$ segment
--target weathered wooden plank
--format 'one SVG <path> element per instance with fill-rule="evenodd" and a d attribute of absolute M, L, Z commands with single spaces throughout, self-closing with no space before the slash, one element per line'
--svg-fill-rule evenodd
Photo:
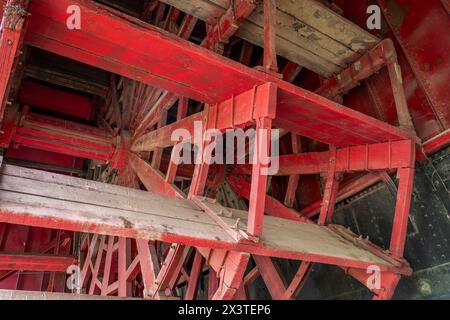
<path fill-rule="evenodd" d="M 305 28 L 309 27 L 318 31 L 339 42 L 349 48 L 354 52 L 365 53 L 367 49 L 376 45 L 379 41 L 379 39 L 340 15 L 316 0 L 277 0 L 277 5 L 280 10 L 292 15 L 302 22 L 306 24 Z M 312 30 L 308 32 L 314 32 Z"/>
<path fill-rule="evenodd" d="M 312 59 L 315 56 L 321 58 L 337 67 L 341 68 L 354 61 L 359 57 L 358 53 L 347 47 L 346 42 L 341 43 L 334 38 L 327 35 L 329 30 L 325 29 L 321 31 L 316 29 L 304 22 L 310 17 L 306 14 L 301 14 L 297 11 L 291 12 L 284 11 L 284 9 L 278 1 L 277 4 L 278 8 L 277 13 L 277 32 L 279 41 L 282 39 L 287 43 L 279 42 L 281 48 L 285 47 L 285 50 L 293 50 L 293 52 L 287 52 L 288 56 L 294 54 L 297 48 L 301 48 L 310 54 Z M 264 18 L 263 9 L 257 10 L 248 18 L 248 23 L 244 25 L 237 35 L 241 35 L 246 38 L 251 38 L 258 42 L 257 45 L 264 46 L 261 38 L 256 35 L 262 29 Z M 319 12 L 328 10 L 323 8 L 320 10 L 313 7 L 312 9 Z M 298 18 L 293 13 L 300 17 Z"/>
<path fill-rule="evenodd" d="M 216 243 L 220 241 L 232 245 L 232 240 L 219 226 L 181 219 L 177 217 L 178 211 L 174 211 L 172 218 L 149 213 L 145 213 L 113 208 L 107 208 L 94 205 L 19 193 L 0 190 L 0 221 L 10 223 L 75 231 L 150 240 L 158 240 L 172 242 L 186 242 L 192 245 L 197 240 L 205 245 L 212 241 Z M 192 210 L 191 214 L 193 219 L 200 212 Z"/>
<path fill-rule="evenodd" d="M 98 191 L 89 191 L 67 186 L 57 186 L 42 182 L 13 177 L 2 176 L 0 183 L 0 189 L 24 194 L 57 199 L 67 201 L 68 203 L 77 203 L 93 205 L 107 209 L 108 208 L 161 216 L 170 217 L 173 211 L 177 211 L 177 218 L 186 221 L 193 219 L 197 222 L 208 224 L 214 223 L 201 211 L 193 206 L 189 201 L 179 202 L 172 202 L 170 198 L 151 195 L 147 199 L 131 198 L 119 195 L 112 196 Z M 197 210 L 197 215 L 193 214 Z"/>
<path fill-rule="evenodd" d="M 277 2 L 277 53 L 284 57 L 324 76 L 328 76 L 339 71 L 348 64 L 354 61 L 364 52 L 378 43 L 378 39 L 336 13 L 318 1 L 310 0 L 301 0 L 295 1 L 283 0 Z M 198 0 L 194 1 L 182 0 L 164 0 L 162 1 L 190 14 L 210 24 L 215 24 L 217 20 L 226 10 L 230 4 L 230 0 Z M 263 8 L 261 3 L 238 31 L 237 36 L 259 46 L 263 45 Z"/>
<path fill-rule="evenodd" d="M 83 294 L 60 293 L 50 292 L 24 291 L 22 290 L 6 290 L 0 289 L 0 300 L 141 300 L 137 298 L 123 298 L 111 296 L 98 296 Z"/>
<path fill-rule="evenodd" d="M 39 170 L 32 169 L 11 165 L 3 165 L 0 170 L 2 176 L 20 177 L 31 180 L 39 181 L 62 186 L 69 186 L 89 191 L 98 191 L 104 194 L 118 195 L 132 199 L 140 199 L 146 201 L 153 201 L 154 197 L 158 199 L 170 199 L 174 206 L 186 206 L 190 208 L 196 208 L 196 206 L 188 202 L 181 200 L 158 195 L 150 194 L 145 191 L 109 184 L 63 175 L 53 173 Z"/>
<path fill-rule="evenodd" d="M 94 186 L 99 190 L 88 190 L 80 184 L 80 179 L 47 173 L 40 175 L 50 183 L 16 176 L 0 175 L 0 221 L 4 222 L 34 226 L 141 239 L 181 243 L 187 245 L 252 253 L 256 254 L 357 267 L 364 267 L 371 264 L 376 264 L 387 270 L 400 268 L 386 258 L 382 258 L 341 236 L 327 227 L 270 217 L 265 217 L 265 225 L 261 240 L 262 246 L 249 243 L 237 243 L 205 213 L 197 208 L 174 206 L 169 202 L 190 201 L 169 198 L 145 192 L 148 197 L 147 202 L 137 196 L 132 200 L 139 204 L 119 203 L 124 199 L 123 195 L 105 192 L 103 196 L 98 185 Z M 232 211 L 233 218 L 222 217 L 227 225 L 234 225 L 237 218 L 241 219 L 243 226 L 247 223 L 247 212 L 231 209 L 226 209 Z M 28 168 L 27 175 L 37 177 L 37 173 L 33 175 Z M 168 204 L 162 205 L 160 199 L 164 199 Z M 54 182 L 58 179 L 64 180 L 59 184 Z M 80 188 L 73 186 L 79 184 Z M 5 169 L 10 172 L 15 170 Z"/>

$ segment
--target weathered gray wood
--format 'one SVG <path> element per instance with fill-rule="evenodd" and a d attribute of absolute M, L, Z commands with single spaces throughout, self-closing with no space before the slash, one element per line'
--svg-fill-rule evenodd
<path fill-rule="evenodd" d="M 0 289 L 0 300 L 142 300 L 138 298 L 125 298 L 109 296 L 98 296 L 83 294 L 79 294 L 47 292 L 26 291 L 20 290 L 6 290 Z M 178 300 L 177 298 L 169 297 L 171 298 L 161 297 L 159 298 L 165 300 Z"/>
<path fill-rule="evenodd" d="M 192 208 L 196 208 L 196 206 L 191 203 L 179 199 L 175 199 L 161 195 L 157 195 L 151 194 L 145 191 L 93 181 L 44 171 L 32 169 L 11 165 L 3 165 L 0 170 L 1 175 L 16 177 L 21 177 L 26 179 L 44 182 L 64 186 L 70 186 L 89 191 L 99 191 L 105 194 L 109 194 L 122 196 L 133 199 L 142 199 L 147 201 L 151 201 L 155 195 L 159 199 L 170 199 L 171 203 L 178 206 L 186 206 Z"/>
<path fill-rule="evenodd" d="M 0 222 L 19 224 L 141 239 L 181 243 L 218 249 L 235 250 L 257 254 L 275 256 L 283 258 L 308 259 L 314 262 L 327 263 L 329 257 L 337 259 L 341 265 L 347 266 L 377 264 L 388 269 L 397 268 L 387 259 L 381 258 L 333 231 L 327 227 L 291 221 L 273 217 L 265 217 L 265 226 L 261 239 L 263 246 L 238 244 L 204 212 L 198 209 L 190 200 L 170 198 L 137 190 L 129 190 L 126 197 L 123 189 L 103 184 L 88 182 L 84 185 L 80 179 L 28 169 L 23 170 L 6 165 L 0 176 Z M 232 218 L 222 217 L 227 225 L 234 225 L 238 217 L 244 228 L 247 222 L 247 212 L 228 208 L 233 214 Z M 214 210 L 223 208 L 217 204 L 211 204 Z M 108 191 L 102 193 L 102 186 Z"/>
<path fill-rule="evenodd" d="M 339 15 L 335 12 L 318 1 L 312 0 L 278 0 L 277 5 L 277 53 L 282 56 L 326 77 L 338 72 L 354 61 L 363 53 L 377 44 L 380 40 Z M 215 24 L 217 20 L 226 10 L 230 4 L 230 0 L 164 0 L 162 1 L 211 24 Z M 262 5 L 258 5 L 254 12 L 240 28 L 236 35 L 258 46 L 263 46 L 263 12 Z"/>
<path fill-rule="evenodd" d="M 147 198 L 129 197 L 117 194 L 113 196 L 94 190 L 84 190 L 79 188 L 54 184 L 33 180 L 2 175 L 0 178 L 0 189 L 14 192 L 24 194 L 63 200 L 69 202 L 94 205 L 99 207 L 131 211 L 139 213 L 151 213 L 157 215 L 168 216 L 170 217 L 175 210 L 180 219 L 188 220 L 193 218 L 197 221 L 204 223 L 212 223 L 204 214 L 192 215 L 192 211 L 202 212 L 189 201 L 172 201 L 164 197 L 159 197 L 154 194 L 150 194 Z"/>
<path fill-rule="evenodd" d="M 204 241 L 223 241 L 232 243 L 232 239 L 219 227 L 211 223 L 207 224 L 196 221 L 192 221 L 177 218 L 178 211 L 173 211 L 173 218 L 147 213 L 143 213 L 112 208 L 108 208 L 87 204 L 80 203 L 1 190 L 0 195 L 0 221 L 2 222 L 66 230 L 143 239 L 150 240 L 161 240 L 172 237 L 179 237 L 183 239 L 198 239 Z M 191 217 L 195 220 L 195 215 L 198 215 L 198 211 L 191 211 Z"/>

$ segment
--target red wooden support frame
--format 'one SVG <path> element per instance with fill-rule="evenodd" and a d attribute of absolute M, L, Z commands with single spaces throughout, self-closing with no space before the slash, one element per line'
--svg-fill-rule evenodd
<path fill-rule="evenodd" d="M 167 289 L 171 292 L 173 289 L 180 273 L 184 261 L 186 257 L 186 247 L 182 245 L 176 244 L 172 244 L 168 253 L 162 265 L 161 269 L 148 293 L 149 297 L 156 298 L 158 293 Z"/>
<path fill-rule="evenodd" d="M 269 166 L 268 162 L 270 151 L 270 131 L 272 126 L 272 122 L 270 118 L 261 118 L 257 120 L 252 170 L 252 176 L 250 196 L 248 227 L 247 232 L 255 236 L 259 236 L 262 232 L 263 226 L 263 218 L 268 176 L 266 172 L 264 172 Z"/>
<path fill-rule="evenodd" d="M 126 238 L 119 237 L 118 242 L 118 297 L 125 297 L 130 296 L 131 292 L 131 287 L 127 280 L 127 267 L 130 262 L 130 240 Z"/>
<path fill-rule="evenodd" d="M 206 161 L 206 157 L 211 156 L 206 154 L 206 148 L 209 142 L 204 140 L 205 136 L 204 134 L 206 130 L 217 128 L 218 110 L 218 105 L 211 105 L 213 106 L 206 105 L 202 120 L 203 126 L 204 131 L 200 133 L 202 136 L 201 141 L 201 145 L 197 146 L 198 150 L 197 160 L 191 184 L 189 191 L 188 198 L 191 199 L 195 196 L 203 195 L 206 183 L 209 167 Z"/>
<path fill-rule="evenodd" d="M 140 263 L 141 272 L 143 280 L 144 286 L 144 297 L 148 297 L 152 287 L 154 285 L 156 278 L 160 271 L 160 267 L 155 248 L 153 242 L 142 240 L 136 240 L 138 252 Z M 159 292 L 156 292 L 156 297 Z"/>
<path fill-rule="evenodd" d="M 277 9 L 275 0 L 264 0 L 264 58 L 263 67 L 269 72 L 278 72 L 277 56 L 276 51 L 276 13 Z"/>
<path fill-rule="evenodd" d="M 328 224 L 331 220 L 337 196 L 340 176 L 340 172 L 349 172 L 352 167 L 359 171 L 368 170 L 373 167 L 380 171 L 396 168 L 398 172 L 399 185 L 393 223 L 390 247 L 391 258 L 403 261 L 403 253 L 406 237 L 408 218 L 411 200 L 414 175 L 415 155 L 414 141 L 400 141 L 392 143 L 345 148 L 337 150 L 334 146 L 330 146 L 330 151 L 326 153 L 325 161 L 319 160 L 322 164 L 311 170 L 318 173 L 326 174 L 326 184 L 320 214 L 318 220 L 318 224 Z M 258 267 L 273 298 L 288 298 L 293 296 L 302 285 L 312 266 L 311 262 L 302 262 L 297 273 L 285 293 L 281 293 L 284 289 L 284 280 L 275 270 L 272 261 L 267 257 L 261 257 Z M 400 278 L 399 274 L 383 271 L 381 275 L 382 283 L 382 289 L 373 289 L 374 299 L 390 299 Z M 299 213 L 285 206 L 273 198 L 266 196 L 265 211 L 270 214 L 277 215 L 281 214 L 290 219 L 299 220 L 303 219 Z M 228 180 L 233 188 L 242 196 L 249 198 L 248 183 L 239 178 L 229 176 Z M 370 274 L 365 273 L 363 269 L 349 268 L 343 268 L 346 272 L 365 285 Z M 297 168 L 295 172 L 289 172 L 305 174 L 305 170 Z M 372 246 L 368 241 L 364 246 L 368 248 Z M 308 168 L 307 173 L 311 173 Z"/>
<path fill-rule="evenodd" d="M 210 301 L 218 289 L 219 287 L 219 279 L 214 269 L 210 267 L 209 269 L 208 284 L 208 298 Z"/>
<path fill-rule="evenodd" d="M 28 36 L 30 43 L 76 59 L 94 64 L 148 83 L 154 83 L 158 79 L 163 87 L 213 104 L 206 107 L 205 111 L 185 119 L 187 104 L 186 97 L 179 101 L 178 123 L 165 127 L 166 113 L 179 97 L 174 93 L 166 92 L 155 102 L 154 111 L 147 113 L 143 110 L 135 127 L 131 150 L 136 153 L 143 151 L 153 151 L 152 166 L 132 152 L 128 158 L 129 170 L 133 170 L 148 190 L 183 199 L 184 194 L 174 186 L 177 166 L 171 163 L 165 178 L 159 170 L 162 149 L 173 145 L 168 134 L 175 128 L 186 128 L 193 132 L 192 122 L 202 119 L 205 129 L 214 128 L 222 130 L 256 123 L 255 162 L 251 169 L 252 181 L 247 191 L 249 200 L 248 233 L 257 237 L 262 233 L 264 212 L 311 223 L 294 210 L 266 195 L 267 175 L 262 172 L 269 165 L 261 161 L 270 151 L 270 130 L 273 124 L 293 131 L 293 136 L 306 132 L 305 136 L 343 147 L 337 150 L 333 146 L 329 152 L 291 155 L 281 157 L 280 175 L 291 175 L 286 205 L 292 206 L 299 175 L 309 173 L 327 173 L 325 188 L 319 224 L 326 224 L 330 222 L 338 192 L 338 175 L 343 172 L 398 169 L 399 189 L 390 249 L 393 256 L 402 259 L 414 171 L 414 143 L 409 141 L 412 136 L 350 110 L 338 106 L 332 102 L 289 85 L 271 76 L 259 74 L 167 36 L 161 37 L 159 31 L 131 19 L 127 25 L 107 9 L 97 9 L 88 1 L 78 1 L 87 15 L 123 28 L 116 35 L 120 41 L 123 30 L 157 40 L 162 49 L 177 48 L 176 56 L 184 54 L 192 58 L 193 66 L 197 67 L 203 82 L 212 74 L 212 66 L 229 71 L 231 82 L 219 91 L 217 87 L 207 93 L 203 84 L 181 73 L 175 75 L 161 69 L 157 63 L 148 63 L 145 46 L 139 47 L 144 67 L 125 63 L 130 57 L 124 53 L 116 64 L 114 59 L 93 59 L 94 53 L 84 47 L 75 53 L 65 44 L 70 39 L 56 14 L 51 23 L 55 28 L 42 29 L 41 23 L 48 20 L 52 13 L 67 2 L 55 4 L 47 0 L 38 0 L 33 18 L 35 27 Z M 181 272 L 188 285 L 185 298 L 194 299 L 198 279 L 203 270 L 204 249 L 196 249 L 190 276 L 185 272 L 183 264 L 184 245 L 170 248 L 164 260 L 169 266 L 160 268 L 153 242 L 137 240 L 138 256 L 131 262 L 130 239 L 121 238 L 114 245 L 114 237 L 101 237 L 94 266 L 92 245 L 97 246 L 98 236 L 93 236 L 82 275 L 83 281 L 87 279 L 88 272 L 92 273 L 89 293 L 94 293 L 101 289 L 101 295 L 117 290 L 120 296 L 130 295 L 129 279 L 139 264 L 143 277 L 146 296 L 157 298 L 161 290 L 172 290 L 179 281 Z M 412 131 L 413 127 L 408 113 L 401 81 L 401 75 L 394 51 L 383 52 L 391 43 L 384 42 L 334 79 L 324 83 L 318 92 L 333 99 L 353 87 L 360 80 L 387 64 L 391 80 L 401 127 Z M 242 281 L 249 254 L 240 252 L 226 252 L 220 264 L 209 260 L 209 256 L 219 257 L 224 248 L 252 248 L 248 252 L 267 255 L 268 249 L 243 242 L 235 244 L 216 243 L 217 248 L 209 251 L 206 263 L 210 264 L 211 297 L 216 298 L 230 298 L 244 295 Z M 16 143 L 37 145 L 98 160 L 110 161 L 118 146 L 107 137 L 93 143 L 87 139 L 78 142 L 74 149 L 60 147 L 43 140 L 41 131 L 24 127 L 17 128 Z M 237 1 L 210 31 L 203 45 L 211 48 L 230 37 L 237 29 L 237 24 L 255 9 L 253 1 Z M 270 289 L 274 296 L 281 298 L 291 298 L 310 269 L 311 263 L 303 262 L 289 287 L 273 272 L 270 257 L 259 258 L 260 272 L 272 285 Z M 265 38 L 264 67 L 268 73 L 277 71 L 275 44 L 275 0 L 264 0 Z M 202 162 L 196 166 L 188 197 L 193 200 L 204 192 L 209 166 Z M 118 282 L 110 285 L 110 262 L 114 250 L 118 250 Z M 400 276 L 384 271 L 389 276 L 385 285 L 388 289 L 381 297 L 390 297 Z M 186 19 L 178 33 L 187 36 L 192 30 L 193 20 Z M 171 8 L 164 26 L 168 29 L 180 12 Z M 119 117 L 114 92 L 111 97 L 114 108 L 109 110 L 108 118 Z M 285 76 L 291 78 L 298 74 L 299 68 L 288 64 Z M 160 25 L 165 9 L 165 4 L 159 4 L 155 22 Z M 108 264 L 103 271 L 103 283 L 98 280 L 103 256 L 105 252 Z M 92 154 L 81 154 L 82 142 L 93 149 Z M 95 33 L 92 28 L 82 35 L 87 39 Z M 159 128 L 145 135 L 146 130 L 156 124 Z M 65 142 L 73 139 L 63 136 L 53 136 Z M 356 134 L 347 130 L 353 125 L 363 123 L 355 128 Z M 98 32 L 99 40 L 104 33 L 101 28 Z M 312 111 L 304 119 L 304 110 Z M 206 142 L 202 140 L 201 157 Z M 316 128 L 331 129 L 323 133 Z M 356 274 L 353 267 L 347 272 Z M 98 149 L 107 154 L 98 155 Z M 215 79 L 210 85 L 218 85 Z M 294 121 L 288 118 L 295 114 Z M 29 124 L 25 118 L 21 123 Z M 340 261 L 329 259 L 329 263 Z M 408 157 L 401 156 L 406 152 Z"/>
<path fill-rule="evenodd" d="M 114 249 L 114 243 L 115 237 L 113 236 L 109 236 L 108 239 L 106 251 L 106 256 L 104 266 L 102 284 L 101 288 L 101 292 L 100 294 L 105 297 L 108 293 L 109 284 L 111 275 L 112 261 Z"/>
<path fill-rule="evenodd" d="M 379 71 L 382 67 L 387 66 L 391 85 L 395 101 L 395 105 L 400 126 L 404 130 L 409 131 L 415 134 L 415 130 L 407 104 L 404 90 L 401 69 L 397 60 L 397 56 L 394 45 L 391 39 L 385 39 L 349 67 L 336 76 L 324 82 L 320 88 L 315 92 L 330 99 L 337 99 L 358 85 L 360 81 L 363 81 Z"/>
<path fill-rule="evenodd" d="M 35 271 L 58 272 L 66 272 L 67 268 L 71 265 L 76 263 L 76 258 L 68 256 L 49 255 L 39 254 L 22 254 L 0 253 L 0 270 L 4 271 L 8 270 L 9 271 L 17 270 L 28 271 Z"/>
<path fill-rule="evenodd" d="M 4 134 L 2 136 L 1 147 L 16 147 L 23 146 L 72 156 L 100 161 L 104 163 L 109 162 L 112 168 L 124 168 L 126 160 L 128 145 L 126 137 L 119 136 L 115 137 L 107 131 L 94 127 L 52 117 L 29 112 L 28 106 L 25 106 L 22 112 L 18 112 L 3 125 Z"/>
<path fill-rule="evenodd" d="M 5 106 L 7 103 L 10 81 L 13 74 L 13 70 L 15 59 L 18 56 L 23 35 L 25 19 L 28 13 L 28 8 L 29 0 L 9 0 L 4 9 L 1 25 L 0 48 L 0 124 L 3 119 L 5 110 Z"/>
<path fill-rule="evenodd" d="M 409 212 L 410 208 L 413 189 L 414 173 L 415 171 L 413 167 L 408 168 L 402 168 L 398 170 L 398 175 L 399 185 L 398 187 L 396 204 L 392 230 L 390 246 L 390 250 L 392 254 L 398 257 L 402 257 L 403 255 L 406 237 Z"/>
<path fill-rule="evenodd" d="M 202 41 L 201 46 L 214 51 L 221 51 L 217 46 L 218 44 L 227 42 L 229 38 L 236 33 L 238 29 L 240 24 L 253 12 L 256 6 L 256 2 L 252 0 L 237 0 L 233 2 L 232 1 L 229 9 L 221 16 L 217 24 L 211 28 L 211 29 L 208 33 L 206 38 Z"/>
<path fill-rule="evenodd" d="M 262 234 L 265 199 L 267 186 L 268 171 L 270 154 L 271 137 L 272 121 L 275 117 L 276 104 L 277 98 L 277 87 L 273 84 L 269 83 L 261 87 L 255 88 L 255 96 L 257 98 L 256 91 L 261 90 L 262 94 L 260 98 L 254 101 L 256 128 L 253 159 L 251 189 L 249 202 L 248 233 L 257 237 Z"/>
<path fill-rule="evenodd" d="M 271 296 L 273 300 L 282 300 L 285 296 L 286 286 L 285 279 L 281 275 L 281 273 L 277 266 L 270 257 L 263 257 L 255 255 L 254 254 L 253 258 L 264 281 L 268 289 Z"/>
<path fill-rule="evenodd" d="M 401 140 L 399 141 L 369 144 L 337 149 L 335 169 L 336 173 L 366 172 L 397 169 L 405 167 L 413 166 L 416 156 L 411 154 L 416 151 L 414 143 L 409 140 Z M 320 174 L 327 172 L 329 167 L 330 154 L 329 150 L 324 152 L 308 152 L 297 154 L 283 155 L 279 156 L 279 169 L 276 176 Z M 234 174 L 250 174 L 251 170 L 250 166 L 243 166 L 235 167 Z"/>
<path fill-rule="evenodd" d="M 296 197 L 296 193 L 299 181 L 300 176 L 298 175 L 292 175 L 288 177 L 288 182 L 285 196 L 284 203 L 287 207 L 293 207 Z M 291 134 L 291 139 L 292 149 L 293 153 L 301 153 L 301 144 L 300 137 L 294 134 Z"/>
<path fill-rule="evenodd" d="M 88 292 L 89 295 L 93 295 L 97 286 L 99 288 L 101 289 L 102 285 L 99 280 L 98 277 L 101 265 L 103 259 L 103 255 L 105 250 L 105 244 L 106 236 L 100 236 L 100 242 L 97 253 L 94 266 L 92 270 L 92 276 L 89 287 Z"/>
<path fill-rule="evenodd" d="M 49 20 L 47 16 L 67 7 L 67 0 L 53 2 L 46 0 L 37 0 L 38 5 L 32 5 L 33 14 L 30 20 L 34 32 L 26 34 L 26 39 L 29 43 L 44 49 L 150 84 L 158 85 L 179 95 L 214 104 L 252 87 L 269 82 L 277 83 L 279 89 L 276 125 L 299 134 L 325 143 L 343 146 L 349 143 L 356 145 L 374 141 L 414 138 L 412 134 L 404 132 L 355 111 L 337 105 L 328 100 L 309 93 L 305 90 L 285 82 L 273 76 L 265 75 L 183 41 L 164 33 L 163 37 L 160 30 L 128 17 L 132 23 L 126 23 L 111 10 L 87 1 L 76 1 L 80 6 L 85 17 L 100 22 L 94 26 L 86 24 L 82 36 L 76 44 L 80 48 L 75 52 L 73 48 L 73 32 L 68 32 L 63 19 L 53 20 L 54 28 L 43 28 Z M 114 50 L 108 50 L 109 59 L 98 59 L 107 52 L 92 52 L 106 48 L 102 45 L 86 48 L 85 44 L 90 42 L 94 34 L 97 39 L 111 38 L 105 34 L 110 32 L 111 28 L 118 31 L 115 38 L 120 43 L 109 43 L 114 46 L 122 44 L 121 39 L 146 39 L 147 41 L 130 42 L 137 59 L 131 59 L 126 47 L 122 56 L 117 58 Z M 181 56 L 189 57 L 191 70 L 196 70 L 198 77 L 188 77 L 182 73 L 173 72 L 163 67 L 169 65 L 175 70 L 187 70 L 182 64 Z M 159 51 L 150 57 L 146 48 L 149 43 Z M 341 130 L 354 124 L 353 131 Z M 292 109 L 297 110 L 296 117 L 292 117 Z M 138 65 L 131 65 L 132 61 L 140 61 Z M 314 110 L 314 114 L 303 112 L 306 110 Z M 218 72 L 222 75 L 219 80 L 216 76 Z M 324 130 L 316 129 L 319 124 Z M 109 26 L 106 30 L 102 25 Z"/>
<path fill-rule="evenodd" d="M 191 269 L 191 272 L 189 278 L 188 284 L 185 295 L 185 300 L 192 300 L 196 298 L 198 282 L 202 269 L 204 262 L 204 261 L 203 257 L 199 251 L 196 251 Z"/>
<path fill-rule="evenodd" d="M 253 258 L 273 300 L 289 300 L 294 299 L 297 294 L 302 287 L 311 269 L 312 263 L 308 262 L 300 262 L 299 268 L 289 284 L 287 284 L 276 263 L 269 257 L 265 257 L 254 255 Z"/>
<path fill-rule="evenodd" d="M 321 210 L 318 220 L 318 224 L 324 225 L 330 223 L 331 221 L 334 210 L 336 198 L 339 186 L 338 178 L 336 175 L 336 156 L 337 152 L 335 146 L 330 146 L 330 154 L 328 171 L 326 177 L 326 181 Z"/>

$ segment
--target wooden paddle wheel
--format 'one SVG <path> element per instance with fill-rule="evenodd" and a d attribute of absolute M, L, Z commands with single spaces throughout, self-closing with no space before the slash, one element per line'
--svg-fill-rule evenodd
<path fill-rule="evenodd" d="M 403 257 L 414 176 L 416 157 L 424 158 L 421 141 L 416 135 L 404 92 L 402 74 L 393 42 L 389 39 L 380 40 L 343 18 L 331 8 L 317 1 L 299 1 L 296 8 L 291 1 L 212 1 L 146 1 L 146 10 L 136 17 L 90 0 L 10 0 L 6 3 L 2 25 L 0 83 L 3 120 L 2 148 L 24 147 L 90 160 L 84 178 L 58 174 L 59 170 L 41 171 L 8 163 L 2 165 L 0 181 L 0 220 L 3 226 L 19 225 L 60 231 L 50 237 L 59 244 L 40 258 L 1 254 L 0 268 L 62 272 L 72 265 L 80 266 L 74 294 L 109 297 L 160 299 L 250 299 L 249 288 L 260 275 L 273 299 L 295 299 L 315 263 L 335 265 L 370 289 L 375 299 L 391 299 L 400 277 L 413 272 Z M 86 85 L 97 97 L 96 126 L 41 113 L 10 99 L 18 85 L 17 75 L 21 69 L 19 54 L 21 46 L 30 46 L 107 71 L 109 83 L 103 88 Z M 332 221 L 335 203 L 381 179 L 388 181 L 395 171 L 398 178 L 398 188 L 389 248 L 382 248 Z M 398 127 L 344 106 L 343 96 L 381 70 L 387 70 Z M 205 162 L 211 141 L 203 134 L 212 129 L 220 131 L 255 128 L 254 150 L 247 150 L 246 161 L 252 156 L 253 164 L 209 164 Z M 300 209 L 296 200 L 304 176 L 314 176 L 320 186 L 322 199 Z M 320 76 L 320 86 L 311 91 L 292 84 L 304 67 Z M 196 146 L 198 162 L 178 164 L 179 147 L 186 144 Z M 277 259 L 298 260 L 298 270 L 293 277 L 286 277 L 278 268 Z M 68 9 L 72 4 L 80 8 L 81 28 L 72 30 L 67 27 Z M 237 62 L 223 56 L 230 42 L 245 39 Z M 200 20 L 207 22 L 206 37 L 192 44 L 193 33 Z M 272 181 L 285 176 L 286 185 L 282 199 L 271 190 Z M 270 147 L 274 140 L 284 141 L 289 151 L 276 155 Z M 253 44 L 263 46 L 258 65 L 251 69 Z M 312 28 L 298 26 L 295 35 L 287 26 L 289 19 L 299 20 Z M 345 177 L 365 173 L 356 185 L 343 184 Z M 66 236 L 73 247 L 60 257 L 60 243 Z M 189 135 L 175 141 L 171 135 L 181 128 Z M 273 174 L 265 173 L 275 160 L 280 166 Z M 201 124 L 200 141 L 196 124 Z M 329 27 L 340 23 L 342 28 Z"/>

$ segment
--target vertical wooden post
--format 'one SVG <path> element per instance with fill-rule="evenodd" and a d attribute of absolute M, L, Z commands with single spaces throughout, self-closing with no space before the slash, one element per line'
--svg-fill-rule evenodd
<path fill-rule="evenodd" d="M 272 119 L 268 118 L 261 118 L 256 120 L 257 123 L 256 130 L 253 160 L 251 187 L 249 203 L 249 208 L 248 231 L 251 234 L 255 236 L 260 236 L 262 232 L 265 206 L 265 199 L 267 187 L 268 175 L 262 171 L 268 168 L 269 164 L 264 163 L 264 158 L 268 160 L 270 153 L 270 132 L 272 124 Z"/>
<path fill-rule="evenodd" d="M 277 12 L 276 4 L 276 0 L 264 0 L 264 64 L 264 68 L 268 71 L 277 72 L 278 70 L 277 62 L 276 45 L 276 10 Z"/>
<path fill-rule="evenodd" d="M 130 256 L 130 244 L 128 239 L 120 237 L 119 239 L 118 254 L 118 297 L 124 297 L 131 296 L 131 286 L 129 282 L 128 284 L 126 273 L 127 275 L 127 269 L 129 264 Z"/>
<path fill-rule="evenodd" d="M 294 205 L 295 200 L 296 196 L 296 192 L 298 185 L 300 176 L 298 175 L 291 175 L 288 179 L 288 184 L 285 196 L 284 203 L 287 207 L 292 208 Z M 291 135 L 292 149 L 293 153 L 300 153 L 301 151 L 301 143 L 300 138 L 297 134 L 291 133 Z"/>
<path fill-rule="evenodd" d="M 277 86 L 271 83 L 266 84 L 255 88 L 254 112 L 256 124 L 256 131 L 255 135 L 251 187 L 249 201 L 249 211 L 247 232 L 258 237 L 262 234 L 263 226 L 266 191 L 267 187 L 268 173 L 270 155 L 271 135 L 272 121 L 275 117 L 277 98 Z"/>
<path fill-rule="evenodd" d="M 190 199 L 197 195 L 203 195 L 206 184 L 209 168 L 209 164 L 205 162 L 205 155 L 206 157 L 205 149 L 207 144 L 204 140 L 204 132 L 209 129 L 213 129 L 217 127 L 218 105 L 208 106 L 204 109 L 207 111 L 203 120 L 204 126 L 202 134 L 201 142 L 201 146 L 198 146 L 200 149 L 198 153 L 198 159 L 201 161 L 195 165 L 194 174 L 193 173 L 192 183 L 189 190 L 188 198 Z"/>
<path fill-rule="evenodd" d="M 319 217 L 318 224 L 323 225 L 330 223 L 333 215 L 338 190 L 339 186 L 339 178 L 336 172 L 336 156 L 337 152 L 335 146 L 330 145 L 330 152 L 329 165 L 327 174 L 326 178 L 326 182 L 323 199 L 322 201 L 322 205 Z"/>
<path fill-rule="evenodd" d="M 94 268 L 92 272 L 92 276 L 90 286 L 88 293 L 89 295 L 93 295 L 98 282 L 98 275 L 100 268 L 103 256 L 103 253 L 105 249 L 105 242 L 106 236 L 101 236 L 100 240 L 100 244 L 98 250 Z"/>
<path fill-rule="evenodd" d="M 415 130 L 410 113 L 408 107 L 406 98 L 403 86 L 403 80 L 401 70 L 401 68 L 395 58 L 395 61 L 389 62 L 387 65 L 389 73 L 390 80 L 393 92 L 398 119 L 401 129 L 408 131 L 415 134 Z"/>
<path fill-rule="evenodd" d="M 136 242 L 139 257 L 139 261 L 143 281 L 144 285 L 144 298 L 148 298 L 150 294 L 151 289 L 155 282 L 156 278 L 160 271 L 160 267 L 155 248 L 152 242 L 145 240 L 141 240 L 137 239 Z"/>
<path fill-rule="evenodd" d="M 216 292 L 219 287 L 219 280 L 216 273 L 214 269 L 210 267 L 209 269 L 208 286 L 208 299 L 212 299 L 212 298 Z"/>
<path fill-rule="evenodd" d="M 392 254 L 398 257 L 402 257 L 403 255 L 406 237 L 409 213 L 413 188 L 414 175 L 415 169 L 413 168 L 402 168 L 398 170 L 399 187 L 398 188 L 396 205 L 390 244 L 390 250 Z"/>
<path fill-rule="evenodd" d="M 111 272 L 113 249 L 115 237 L 113 236 L 108 236 L 108 241 L 105 261 L 103 275 L 102 285 L 101 289 L 101 293 L 102 297 L 107 295 L 107 291 L 109 284 Z"/>

